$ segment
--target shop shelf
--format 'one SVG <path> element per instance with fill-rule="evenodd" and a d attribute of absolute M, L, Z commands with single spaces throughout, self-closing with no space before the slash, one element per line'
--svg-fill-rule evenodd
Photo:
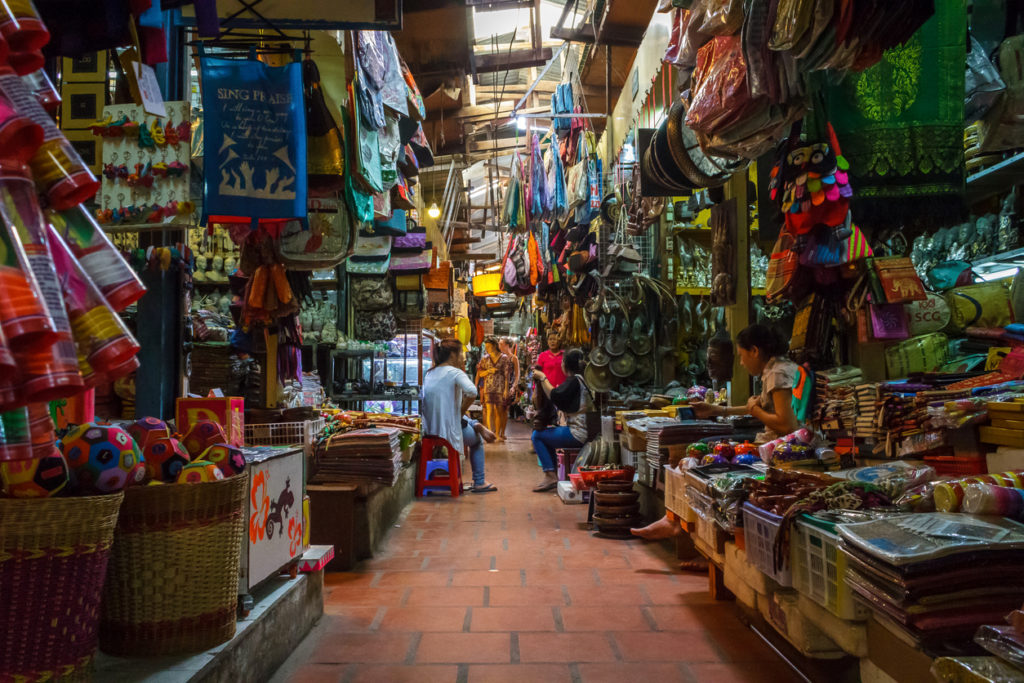
<path fill-rule="evenodd" d="M 1008 190 L 1018 182 L 1024 169 L 1024 152 L 1015 155 L 966 178 L 966 195 L 969 205 Z"/>
<path fill-rule="evenodd" d="M 842 620 L 864 620 L 869 611 L 854 599 L 852 590 L 845 582 L 847 566 L 846 556 L 838 549 L 839 536 L 816 524 L 801 519 L 796 522 L 793 537 L 793 569 L 797 590 Z"/>
<path fill-rule="evenodd" d="M 791 587 L 793 583 L 791 566 L 785 566 L 777 571 L 774 567 L 774 546 L 781 527 L 782 517 L 761 509 L 749 503 L 743 503 L 744 532 L 747 555 L 752 564 L 783 587 Z"/>

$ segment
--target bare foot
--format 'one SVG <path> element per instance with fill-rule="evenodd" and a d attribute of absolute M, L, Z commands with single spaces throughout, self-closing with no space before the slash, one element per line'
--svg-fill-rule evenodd
<path fill-rule="evenodd" d="M 489 429 L 481 423 L 477 422 L 474 428 L 477 432 L 486 443 L 494 443 L 497 439 L 496 435 Z"/>
<path fill-rule="evenodd" d="M 667 517 L 663 517 L 657 521 L 643 528 L 634 528 L 630 530 L 632 534 L 646 540 L 661 540 L 674 537 L 682 533 L 682 529 L 679 524 L 669 521 Z"/>

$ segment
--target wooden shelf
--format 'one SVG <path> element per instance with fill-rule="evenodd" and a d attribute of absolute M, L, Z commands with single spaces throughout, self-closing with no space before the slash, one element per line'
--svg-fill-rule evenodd
<path fill-rule="evenodd" d="M 966 197 L 969 205 L 976 203 L 1010 189 L 1015 185 L 1019 183 L 1024 172 L 1024 152 L 1021 152 L 990 167 L 967 177 L 966 182 Z"/>

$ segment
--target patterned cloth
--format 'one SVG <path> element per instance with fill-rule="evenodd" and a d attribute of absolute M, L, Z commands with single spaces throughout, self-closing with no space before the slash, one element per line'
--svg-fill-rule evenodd
<path fill-rule="evenodd" d="M 886 51 L 880 62 L 861 73 L 851 73 L 828 93 L 828 113 L 851 169 L 854 217 L 858 222 L 891 225 L 907 218 L 921 218 L 923 212 L 943 221 L 961 207 L 964 182 L 963 107 L 965 84 L 966 34 L 966 7 L 961 0 L 935 3 L 935 14 L 905 43 Z"/>
<path fill-rule="evenodd" d="M 497 371 L 482 379 L 482 395 L 485 403 L 498 404 L 505 404 L 512 389 L 511 384 L 514 377 L 514 368 L 510 358 L 503 354 L 495 362 L 489 354 L 485 353 L 478 365 L 478 373 L 487 370 L 495 369 Z"/>
<path fill-rule="evenodd" d="M 769 360 L 761 374 L 761 380 L 762 386 L 759 398 L 760 407 L 764 410 L 773 414 L 777 412 L 775 408 L 772 393 L 777 390 L 792 390 L 795 385 L 798 369 L 798 365 L 783 357 L 776 357 Z M 758 434 L 756 440 L 760 443 L 771 441 L 782 436 L 767 427 L 764 432 Z"/>

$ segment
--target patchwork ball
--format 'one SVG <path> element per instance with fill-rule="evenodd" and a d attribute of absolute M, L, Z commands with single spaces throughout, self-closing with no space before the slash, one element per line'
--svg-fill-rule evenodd
<path fill-rule="evenodd" d="M 40 458 L 4 462 L 0 463 L 0 480 L 3 492 L 6 496 L 17 498 L 40 498 L 56 495 L 68 485 L 70 478 L 68 465 L 61 452 L 52 446 L 51 453 Z"/>
<path fill-rule="evenodd" d="M 711 452 L 710 446 L 706 443 L 702 442 L 696 442 L 689 445 L 686 450 L 686 457 L 690 457 L 699 459 Z"/>
<path fill-rule="evenodd" d="M 164 437 L 155 440 L 143 450 L 143 454 L 148 477 L 153 480 L 164 482 L 174 482 L 182 470 L 191 460 L 190 454 L 185 449 L 178 440 L 172 437 Z"/>
<path fill-rule="evenodd" d="M 143 417 L 127 427 L 128 432 L 136 442 L 139 449 L 144 453 L 150 445 L 160 439 L 165 439 L 171 436 L 171 432 L 168 426 L 164 421 L 154 417 Z"/>
<path fill-rule="evenodd" d="M 74 428 L 60 441 L 61 449 L 69 467 L 72 484 L 83 493 L 107 493 L 119 491 L 127 486 L 144 482 L 146 475 L 144 460 L 134 441 L 127 431 L 117 426 L 92 423 L 85 423 Z"/>
<path fill-rule="evenodd" d="M 201 460 L 196 460 L 185 466 L 179 474 L 175 483 L 201 483 L 222 480 L 226 477 L 221 470 L 214 464 Z"/>
<path fill-rule="evenodd" d="M 208 448 L 201 454 L 200 459 L 211 463 L 217 466 L 226 478 L 240 473 L 245 470 L 246 462 L 241 450 L 239 448 L 226 444 L 216 444 Z"/>
<path fill-rule="evenodd" d="M 193 458 L 198 458 L 209 447 L 219 443 L 224 443 L 228 441 L 223 428 L 220 424 L 211 420 L 200 420 L 192 425 L 182 440 L 182 444 Z"/>

